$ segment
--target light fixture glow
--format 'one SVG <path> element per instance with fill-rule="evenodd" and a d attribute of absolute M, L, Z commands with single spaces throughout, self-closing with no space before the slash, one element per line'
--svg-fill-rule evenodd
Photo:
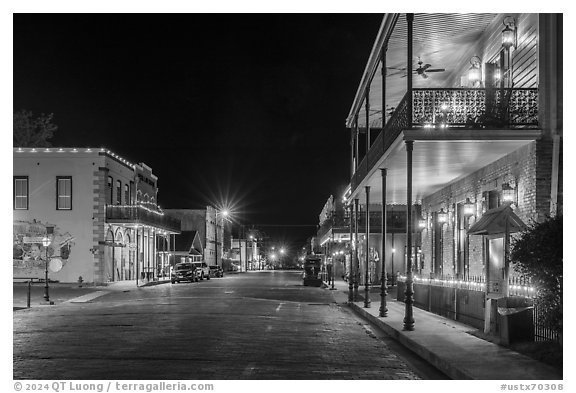
<path fill-rule="evenodd" d="M 443 224 L 447 222 L 448 218 L 448 214 L 446 211 L 445 213 L 442 207 L 440 211 L 440 212 L 437 213 L 437 219 L 439 223 Z"/>
<path fill-rule="evenodd" d="M 475 204 L 472 203 L 469 198 L 466 198 L 466 200 L 463 206 L 463 214 L 466 216 L 471 216 L 475 214 Z"/>
<path fill-rule="evenodd" d="M 471 67 L 468 71 L 468 79 L 470 83 L 474 86 L 480 83 L 482 78 L 481 67 L 481 59 L 477 56 L 473 56 L 470 60 Z"/>

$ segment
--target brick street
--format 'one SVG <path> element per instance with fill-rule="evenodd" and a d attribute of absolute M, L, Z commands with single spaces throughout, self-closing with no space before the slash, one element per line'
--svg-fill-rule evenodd
<path fill-rule="evenodd" d="M 419 366 L 418 360 L 400 349 L 392 350 L 394 344 L 357 317 L 345 306 L 336 304 L 330 290 L 302 286 L 299 272 L 261 272 L 232 276 L 195 283 L 168 284 L 110 292 L 87 303 L 65 303 L 14 312 L 14 379 L 206 379 L 213 380 L 236 379 L 400 379 L 443 378 L 434 370 Z"/>

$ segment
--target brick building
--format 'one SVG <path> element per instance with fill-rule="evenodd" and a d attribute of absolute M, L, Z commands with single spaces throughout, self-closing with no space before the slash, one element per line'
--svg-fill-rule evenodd
<path fill-rule="evenodd" d="M 350 190 L 344 198 L 354 220 L 382 211 L 382 204 L 405 211 L 406 249 L 401 252 L 403 265 L 410 259 L 415 273 L 420 277 L 471 280 L 477 277 L 488 278 L 487 271 L 492 265 L 493 279 L 500 282 L 488 287 L 494 296 L 504 295 L 508 271 L 504 263 L 505 237 L 503 233 L 470 234 L 469 229 L 487 212 L 502 206 L 510 206 L 514 215 L 524 223 L 562 212 L 562 14 L 385 14 L 346 122 L 351 134 Z M 360 254 L 374 248 L 383 256 L 388 271 L 392 248 L 388 230 L 385 239 L 379 227 L 377 234 L 358 238 L 355 249 Z"/>
<path fill-rule="evenodd" d="M 222 266 L 222 258 L 227 258 L 231 240 L 231 234 L 225 230 L 225 221 L 220 212 L 215 208 L 207 205 L 206 209 L 166 209 L 165 212 L 169 216 L 181 221 L 181 227 L 182 231 L 196 231 L 201 243 L 203 251 L 203 258 L 208 265 L 215 265 Z"/>

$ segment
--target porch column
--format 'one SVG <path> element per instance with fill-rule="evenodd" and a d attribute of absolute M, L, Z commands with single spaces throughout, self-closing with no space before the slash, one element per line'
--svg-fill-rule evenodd
<path fill-rule="evenodd" d="M 358 113 L 356 113 L 354 123 L 354 128 L 355 148 L 355 173 L 358 168 L 360 162 L 359 151 L 359 138 L 358 117 Z"/>
<path fill-rule="evenodd" d="M 112 274 L 111 281 L 114 282 L 116 281 L 115 278 L 116 263 L 115 262 L 115 251 L 116 245 L 115 247 L 116 241 L 114 233 L 114 230 L 112 230 L 113 236 L 112 244 L 111 246 L 112 250 L 112 254 L 111 258 L 112 258 L 111 264 L 112 268 Z"/>
<path fill-rule="evenodd" d="M 354 217 L 355 226 L 354 255 L 355 272 L 354 277 L 354 301 L 358 301 L 358 291 L 360 276 L 360 272 L 358 252 L 358 227 L 359 205 L 359 200 L 355 198 L 354 203 L 354 208 L 355 212 Z"/>
<path fill-rule="evenodd" d="M 138 227 L 135 228 L 136 236 L 136 262 L 135 260 L 136 266 L 136 284 L 138 287 L 139 279 L 139 262 L 140 264 L 139 257 L 139 234 Z"/>
<path fill-rule="evenodd" d="M 146 266 L 147 266 L 146 271 L 146 277 L 148 283 L 150 280 L 150 265 L 151 253 L 150 234 L 151 236 L 150 228 L 148 228 L 147 231 L 147 252 L 148 256 Z"/>
<path fill-rule="evenodd" d="M 350 152 L 351 156 L 350 169 L 351 171 L 350 176 L 351 180 L 354 175 L 355 171 L 355 157 L 354 152 L 355 154 L 355 148 L 354 144 L 355 140 L 355 130 L 353 126 L 350 130 Z"/>
<path fill-rule="evenodd" d="M 386 301 L 387 292 L 386 273 L 386 268 L 385 264 L 386 258 L 386 234 L 387 228 L 386 197 L 386 191 L 387 169 L 381 169 L 382 181 L 382 207 L 381 230 L 382 235 L 381 262 L 381 303 L 379 313 L 379 317 L 386 317 L 388 311 Z"/>
<path fill-rule="evenodd" d="M 353 237 L 353 206 L 351 202 L 347 207 L 349 211 L 349 218 L 350 246 L 350 250 L 349 255 L 350 253 L 349 270 L 348 278 L 349 286 L 348 284 L 349 289 L 348 294 L 348 302 L 351 303 L 354 301 L 353 291 L 354 289 L 353 281 L 354 283 L 354 252 L 355 246 L 354 248 L 355 241 Z"/>
<path fill-rule="evenodd" d="M 146 244 L 145 245 L 144 227 L 142 227 L 142 232 L 141 236 L 142 242 L 142 269 L 144 272 L 145 268 Z"/>
<path fill-rule="evenodd" d="M 509 261 L 510 243 L 510 237 L 509 220 L 506 216 L 505 222 L 504 245 L 504 271 L 503 284 L 503 288 L 502 292 L 504 297 L 509 297 L 509 269 L 510 265 Z"/>
<path fill-rule="evenodd" d="M 381 132 L 383 133 L 386 120 L 386 72 L 387 74 L 386 67 L 386 60 L 387 44 L 385 44 L 382 49 L 381 59 L 382 91 L 382 104 L 381 108 L 382 112 L 382 128 Z"/>
<path fill-rule="evenodd" d="M 157 274 L 158 272 L 157 243 L 157 231 L 155 228 L 153 231 L 153 262 L 154 276 L 155 278 L 159 278 Z"/>
<path fill-rule="evenodd" d="M 366 122 L 366 158 L 367 160 L 369 149 L 370 151 L 371 143 L 371 137 L 369 121 L 370 109 L 369 95 L 370 91 L 368 86 L 366 93 L 365 100 Z"/>
<path fill-rule="evenodd" d="M 365 278 L 364 283 L 365 287 L 364 292 L 364 308 L 370 308 L 370 304 L 369 285 L 369 243 L 370 225 L 369 216 L 370 210 L 369 206 L 370 200 L 370 186 L 365 186 L 366 200 L 366 211 L 365 218 L 366 216 L 365 231 L 366 236 L 365 255 Z"/>
<path fill-rule="evenodd" d="M 407 161 L 407 216 L 406 249 L 407 259 L 405 299 L 405 305 L 404 330 L 414 330 L 413 305 L 413 295 L 412 256 L 412 163 L 413 141 L 406 141 Z"/>
<path fill-rule="evenodd" d="M 413 120 L 412 113 L 412 95 L 413 73 L 412 67 L 413 61 L 413 27 L 414 13 L 407 13 L 406 16 L 408 26 L 407 27 L 407 68 L 407 96 L 408 100 L 407 104 L 407 108 L 408 128 L 411 129 Z"/>
<path fill-rule="evenodd" d="M 332 226 L 331 232 L 332 230 L 331 239 L 331 249 L 332 257 L 331 278 L 332 282 L 331 286 L 331 290 L 335 290 L 335 284 L 334 279 L 335 281 L 335 275 L 336 259 L 334 255 L 333 247 L 334 243 L 334 229 Z M 332 218 L 332 224 L 334 227 L 334 218 Z"/>

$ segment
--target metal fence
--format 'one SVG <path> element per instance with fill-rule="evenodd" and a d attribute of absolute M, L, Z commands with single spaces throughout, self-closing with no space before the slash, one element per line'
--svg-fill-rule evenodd
<path fill-rule="evenodd" d="M 533 311 L 534 321 L 534 341 L 539 342 L 548 341 L 559 342 L 559 332 L 556 330 L 548 327 L 539 321 L 543 312 L 541 307 L 539 305 L 537 299 L 534 299 L 534 307 Z"/>
<path fill-rule="evenodd" d="M 482 328 L 484 320 L 485 294 L 485 280 L 483 276 L 471 276 L 464 280 L 448 276 L 439 276 L 435 278 L 422 278 L 416 276 L 414 280 L 414 305 L 419 308 L 469 325 L 478 328 Z M 537 293 L 531 282 L 523 277 L 509 277 L 509 288 L 510 296 L 528 298 L 532 300 L 533 304 L 534 341 L 539 342 L 548 341 L 559 342 L 559 331 L 546 326 L 542 321 L 543 310 L 536 297 Z M 398 275 L 398 284 L 397 300 L 404 301 L 405 277 Z"/>

